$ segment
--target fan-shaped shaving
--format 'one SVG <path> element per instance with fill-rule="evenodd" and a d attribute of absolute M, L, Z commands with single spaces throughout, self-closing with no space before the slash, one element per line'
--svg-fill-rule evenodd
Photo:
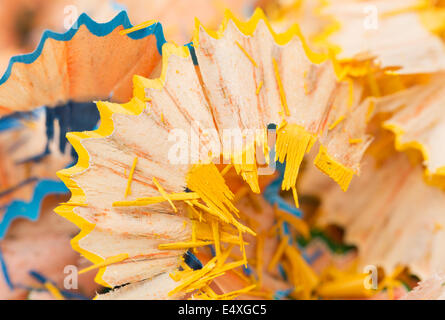
<path fill-rule="evenodd" d="M 197 23 L 193 46 L 198 66 L 193 65 L 193 58 L 187 48 L 168 44 L 163 45 L 163 61 L 161 78 L 153 80 L 135 76 L 134 98 L 128 104 L 97 103 L 102 117 L 100 128 L 94 132 L 72 133 L 67 136 L 80 156 L 76 167 L 61 171 L 59 175 L 71 190 L 73 195 L 70 202 L 58 208 L 58 212 L 77 224 L 83 230 L 73 241 L 73 247 L 102 268 L 97 278 L 101 283 L 112 286 L 147 279 L 155 282 L 180 264 L 174 262 L 188 247 L 208 244 L 209 239 L 215 243 L 217 264 L 213 259 L 198 273 L 207 276 L 217 275 L 220 255 L 218 241 L 232 241 L 231 226 L 240 234 L 239 245 L 243 248 L 242 232 L 255 233 L 237 221 L 237 210 L 232 202 L 234 196 L 225 184 L 223 177 L 210 161 L 220 158 L 220 152 L 230 158 L 237 171 L 255 192 L 259 192 L 256 164 L 239 161 L 248 153 L 255 155 L 255 145 L 260 146 L 260 150 L 267 151 L 264 134 L 268 124 L 279 123 L 277 148 L 278 158 L 287 161 L 288 165 L 284 188 L 294 187 L 302 157 L 326 127 L 338 84 L 332 65 L 310 52 L 296 27 L 281 35 L 274 34 L 261 11 L 257 10 L 249 22 L 239 22 L 228 12 L 219 32 L 210 32 Z M 191 147 L 185 161 L 171 162 L 171 149 L 175 142 L 170 139 L 175 130 L 198 135 L 201 139 Z M 244 137 L 244 146 L 224 154 L 224 130 L 253 131 L 261 133 Z M 195 229 L 186 210 L 186 206 L 206 212 L 208 220 Z M 193 276 L 172 291 L 175 295 L 183 293 L 178 287 L 190 292 L 195 287 L 185 286 L 194 280 Z M 168 253 L 169 257 L 155 247 L 168 247 L 180 250 Z M 203 230 L 210 225 L 213 235 L 209 238 Z M 340 171 L 346 169 L 340 162 L 332 161 Z M 146 284 L 130 285 L 125 290 L 137 289 Z M 230 264 L 234 266 L 242 265 L 243 260 Z M 192 192 L 184 192 L 186 187 Z M 182 276 L 175 273 L 174 278 Z"/>

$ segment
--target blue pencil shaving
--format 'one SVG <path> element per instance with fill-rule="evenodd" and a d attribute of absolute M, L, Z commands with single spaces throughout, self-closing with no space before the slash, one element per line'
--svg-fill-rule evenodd
<path fill-rule="evenodd" d="M 37 271 L 32 270 L 28 272 L 32 277 L 36 279 L 39 283 L 43 284 L 47 290 L 55 299 L 59 300 L 63 300 L 66 298 L 65 297 L 53 282 L 48 279 L 43 275 L 37 272 Z"/>
<path fill-rule="evenodd" d="M 298 249 L 299 247 L 300 252 L 302 252 L 302 256 L 308 264 L 311 264 L 315 262 L 323 253 L 324 252 L 320 249 L 317 249 L 315 252 L 310 255 L 308 255 L 307 250 L 305 247 L 298 244 Z"/>
<path fill-rule="evenodd" d="M 40 207 L 43 200 L 48 194 L 67 194 L 69 191 L 63 182 L 50 180 L 40 180 L 37 184 L 34 190 L 34 194 L 31 202 L 15 201 L 11 202 L 7 207 L 2 220 L 0 222 L 0 241 L 5 236 L 8 229 L 13 220 L 17 218 L 25 218 L 35 222 L 38 218 L 40 213 Z"/>
<path fill-rule="evenodd" d="M 276 300 L 280 300 L 290 295 L 294 290 L 294 288 L 288 288 L 290 289 L 283 290 L 279 290 L 275 291 L 274 295 L 274 299 Z"/>
<path fill-rule="evenodd" d="M 195 66 L 198 65 L 198 59 L 197 61 L 196 53 L 194 47 L 193 42 L 191 42 L 187 44 L 184 45 L 189 49 L 190 54 L 192 58 L 192 60 Z"/>
<path fill-rule="evenodd" d="M 207 246 L 209 247 L 212 255 L 214 258 L 216 256 L 216 252 L 214 246 L 212 245 Z"/>
<path fill-rule="evenodd" d="M 64 290 L 60 290 L 61 294 L 65 297 L 69 299 L 78 300 L 89 300 L 91 299 L 86 296 L 81 294 L 68 291 Z M 28 286 L 20 284 L 16 284 L 14 288 L 23 289 L 30 292 L 32 291 L 37 292 L 47 292 L 48 290 L 47 288 L 37 287 Z M 46 277 L 39 273 L 35 271 L 31 271 L 30 274 L 32 273 L 33 278 L 35 278 L 39 283 L 44 284 L 49 282 L 50 281 L 45 281 Z"/>
<path fill-rule="evenodd" d="M 253 273 L 252 272 L 251 268 L 247 265 L 243 265 L 242 268 L 245 275 L 249 276 Z"/>
<path fill-rule="evenodd" d="M 0 250 L 0 263 L 3 276 L 6 283 L 11 291 L 14 290 L 14 286 L 9 276 L 9 274 L 6 262 L 4 259 L 1 249 Z"/>
<path fill-rule="evenodd" d="M 318 250 L 311 255 L 312 256 L 308 256 L 306 255 L 308 254 L 304 253 L 305 259 L 309 264 L 313 264 L 317 259 L 321 257 L 323 253 L 321 249 L 318 249 Z"/>
<path fill-rule="evenodd" d="M 37 119 L 39 115 L 40 111 L 38 108 L 37 110 L 24 112 L 16 112 L 12 114 L 8 115 L 5 116 L 0 119 L 0 132 L 4 131 L 23 127 L 23 120 L 30 121 Z"/>
<path fill-rule="evenodd" d="M 15 117 L 11 116 L 9 116 L 1 119 L 0 120 L 0 132 L 16 128 L 20 128 L 23 124 L 20 120 Z"/>
<path fill-rule="evenodd" d="M 100 117 L 99 111 L 94 103 L 78 103 L 70 101 L 63 105 L 50 108 L 43 108 L 46 115 L 45 119 L 46 123 L 46 136 L 47 136 L 45 149 L 42 153 L 17 161 L 17 164 L 22 164 L 32 162 L 39 162 L 50 154 L 50 144 L 54 139 L 54 129 L 56 121 L 58 122 L 59 134 L 58 138 L 59 144 L 58 148 L 61 153 L 65 153 L 65 150 L 68 143 L 66 136 L 67 133 L 73 131 L 79 132 L 92 130 L 96 127 Z M 74 160 L 78 159 L 74 149 L 71 149 L 71 154 Z"/>
<path fill-rule="evenodd" d="M 290 225 L 286 222 L 282 222 L 282 229 L 284 234 L 286 235 L 290 235 L 289 226 Z M 289 239 L 290 244 L 292 243 L 292 239 L 290 236 Z"/>
<path fill-rule="evenodd" d="M 46 108 L 42 107 L 30 112 L 23 112 L 10 115 L 0 119 L 0 131 L 15 128 L 22 125 L 21 119 L 29 119 L 43 116 L 43 112 L 46 112 L 46 125 L 47 143 L 43 152 L 25 159 L 20 159 L 17 164 L 42 161 L 50 152 L 49 144 L 54 138 L 54 125 L 57 120 L 60 128 L 59 149 L 63 152 L 67 144 L 65 136 L 67 132 L 91 130 L 95 128 L 99 119 L 99 113 L 94 103 L 76 103 L 69 101 L 65 105 L 52 108 Z M 40 41 L 35 51 L 29 54 L 19 55 L 12 57 L 5 72 L 0 79 L 0 86 L 10 79 L 14 64 L 32 64 L 39 58 L 43 51 L 47 40 L 61 41 L 66 42 L 72 40 L 77 33 L 81 26 L 85 26 L 90 33 L 98 37 L 103 37 L 109 35 L 121 25 L 125 30 L 133 27 L 126 12 L 122 11 L 107 23 L 96 23 L 87 15 L 83 13 L 69 30 L 64 33 L 57 33 L 48 30 L 44 32 Z M 24 217 L 33 220 L 37 219 L 42 197 L 41 191 L 38 184 L 34 192 L 34 198 L 30 204 L 19 201 L 15 201 L 7 205 L 5 214 L 0 224 L 0 240 L 4 237 L 11 222 L 17 217 Z M 161 23 L 154 24 L 130 33 L 125 36 L 135 40 L 141 39 L 151 36 L 155 36 L 158 53 L 162 55 L 162 46 L 166 42 Z M 62 182 L 60 186 L 55 185 L 53 190 L 47 189 L 42 196 L 53 193 L 60 193 L 62 187 L 64 193 L 69 192 Z M 77 159 L 77 154 L 71 149 L 73 158 Z"/>
<path fill-rule="evenodd" d="M 184 260 L 187 265 L 194 270 L 197 270 L 202 269 L 203 266 L 200 260 L 189 250 L 185 253 L 184 258 Z"/>
<path fill-rule="evenodd" d="M 49 281 L 48 280 L 45 276 L 36 271 L 33 270 L 29 271 L 29 274 L 40 283 L 43 284 L 44 284 Z"/>
<path fill-rule="evenodd" d="M 281 263 L 279 264 L 278 265 L 278 269 L 280 274 L 282 278 L 286 281 L 288 280 L 288 277 L 286 272 Z"/>
<path fill-rule="evenodd" d="M 124 29 L 129 29 L 133 27 L 129 19 L 127 12 L 122 11 L 110 21 L 106 23 L 98 23 L 93 20 L 86 14 L 82 13 L 72 27 L 64 33 L 58 33 L 47 30 L 44 32 L 37 48 L 33 53 L 15 56 L 11 58 L 6 71 L 0 80 L 0 86 L 10 78 L 12 69 L 15 63 L 21 63 L 30 64 L 37 60 L 37 59 L 42 53 L 45 43 L 49 39 L 53 39 L 57 41 L 69 41 L 73 38 L 80 28 L 81 26 L 85 25 L 89 32 L 99 37 L 102 37 L 107 35 L 114 31 L 119 26 L 123 26 Z M 161 23 L 154 23 L 154 24 L 126 35 L 127 36 L 134 40 L 141 39 L 154 34 L 156 38 L 158 52 L 162 55 L 162 45 L 166 42 Z"/>
<path fill-rule="evenodd" d="M 89 300 L 91 299 L 86 296 L 81 294 L 71 292 L 69 291 L 63 290 L 60 292 L 64 295 L 63 296 L 69 299 L 76 300 Z"/>
<path fill-rule="evenodd" d="M 280 173 L 279 177 L 272 181 L 266 188 L 263 194 L 264 199 L 271 205 L 273 206 L 277 205 L 278 209 L 285 211 L 294 215 L 301 218 L 303 215 L 302 211 L 297 208 L 293 205 L 289 203 L 284 199 L 280 196 L 281 187 L 284 176 L 284 164 L 277 162 L 277 168 Z"/>

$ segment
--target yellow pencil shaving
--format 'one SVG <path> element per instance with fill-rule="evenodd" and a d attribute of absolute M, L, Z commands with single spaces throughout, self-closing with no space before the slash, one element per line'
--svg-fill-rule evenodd
<path fill-rule="evenodd" d="M 46 288 L 52 295 L 56 300 L 65 300 L 63 295 L 61 293 L 58 288 L 54 286 L 51 282 L 46 282 L 44 285 Z"/>
<path fill-rule="evenodd" d="M 368 110 L 367 108 L 366 120 L 365 120 L 367 124 L 371 119 L 374 114 L 374 113 L 376 106 L 375 107 L 375 102 L 374 100 L 370 100 L 369 103 Z"/>
<path fill-rule="evenodd" d="M 219 230 L 219 225 L 217 221 L 213 220 L 212 219 L 211 225 L 212 229 L 212 233 L 215 245 L 215 252 L 218 262 L 219 263 L 220 263 L 219 259 L 221 255 L 220 235 Z"/>
<path fill-rule="evenodd" d="M 274 57 L 273 59 L 272 57 L 273 66 L 275 74 L 275 76 L 278 86 L 281 100 L 282 106 L 282 111 L 284 115 L 290 116 L 290 112 L 288 107 L 284 89 L 281 79 L 277 62 Z"/>
<path fill-rule="evenodd" d="M 253 58 L 241 45 L 238 41 L 235 41 L 236 44 L 245 55 L 250 61 L 254 66 L 254 67 L 258 67 L 257 63 L 256 62 Z"/>
<path fill-rule="evenodd" d="M 295 124 L 288 124 L 284 123 L 278 130 L 276 146 L 276 159 L 283 163 L 286 161 L 286 165 L 282 187 L 283 190 L 289 190 L 293 186 L 295 186 L 301 164 L 305 154 L 309 152 L 315 142 L 316 138 L 303 127 Z"/>
<path fill-rule="evenodd" d="M 243 260 L 232 262 L 226 264 L 220 267 L 219 266 L 218 272 L 225 272 L 235 268 L 240 267 L 245 264 L 244 258 Z"/>
<path fill-rule="evenodd" d="M 187 299 L 188 300 L 204 300 L 202 301 L 209 300 L 215 300 L 211 298 L 211 297 L 204 293 L 200 292 L 199 292 L 195 294 L 190 295 L 192 296 Z"/>
<path fill-rule="evenodd" d="M 247 232 L 253 235 L 256 235 L 254 231 L 253 231 L 249 228 L 245 226 L 232 217 L 230 217 L 230 221 L 228 223 L 232 224 L 233 226 L 242 232 Z M 194 203 L 194 205 L 203 210 L 203 211 L 215 216 L 218 217 L 211 209 L 197 202 Z"/>
<path fill-rule="evenodd" d="M 192 220 L 192 242 L 195 242 L 196 240 L 196 221 Z"/>
<path fill-rule="evenodd" d="M 221 175 L 224 176 L 228 173 L 233 166 L 232 164 L 227 164 L 229 165 L 226 165 L 224 169 L 221 171 Z"/>
<path fill-rule="evenodd" d="M 249 145 L 244 148 L 242 152 L 235 152 L 232 156 L 232 162 L 236 171 L 247 183 L 250 187 L 252 191 L 256 193 L 260 193 L 260 190 L 258 182 L 258 176 L 256 160 L 255 159 L 256 155 L 255 144 L 250 142 Z"/>
<path fill-rule="evenodd" d="M 204 289 L 203 287 L 200 292 L 199 290 L 196 294 L 192 294 L 192 296 L 187 300 L 217 300 L 217 298 L 213 296 L 212 296 L 208 293 L 204 292 L 203 293 Z"/>
<path fill-rule="evenodd" d="M 35 121 L 21 119 L 20 121 L 22 124 L 28 128 L 33 129 L 37 128 L 37 125 Z"/>
<path fill-rule="evenodd" d="M 210 285 L 212 280 L 219 277 L 224 275 L 225 273 L 226 272 L 216 273 L 213 270 L 212 272 L 193 282 L 184 289 L 183 289 L 187 294 L 187 292 L 191 292 L 197 290 L 202 290 Z M 218 297 L 215 293 L 215 296 L 212 296 L 212 299 L 218 299 Z M 210 292 L 206 291 L 207 294 L 212 295 Z"/>
<path fill-rule="evenodd" d="M 245 247 L 242 233 L 243 232 L 239 231 L 239 246 L 240 246 L 243 258 L 244 264 L 247 268 L 247 259 Z"/>
<path fill-rule="evenodd" d="M 400 15 L 400 14 L 418 11 L 420 11 L 424 9 L 428 9 L 434 1 L 430 1 L 426 0 L 426 1 L 421 0 L 416 3 L 408 5 L 404 7 L 398 7 L 392 10 L 381 13 L 380 15 L 382 18 L 386 18 L 392 16 Z"/>
<path fill-rule="evenodd" d="M 239 237 L 229 233 L 220 230 L 220 242 L 230 244 L 240 245 L 240 242 Z M 208 230 L 203 230 L 202 225 L 201 223 L 196 229 L 196 234 L 197 240 L 204 241 L 214 241 L 212 231 L 209 232 Z M 248 245 L 250 243 L 243 241 L 244 245 Z"/>
<path fill-rule="evenodd" d="M 392 274 L 391 273 L 391 278 L 394 279 L 401 275 L 405 269 L 405 267 L 401 265 L 398 265 L 394 270 Z"/>
<path fill-rule="evenodd" d="M 215 214 L 215 212 L 210 208 L 196 201 L 191 201 L 191 203 L 192 205 L 197 207 L 205 212 L 213 215 L 217 217 L 220 217 L 223 221 L 228 223 L 230 221 L 226 221 L 223 219 L 227 218 L 222 215 Z"/>
<path fill-rule="evenodd" d="M 231 252 L 235 245 L 236 244 L 230 244 L 228 248 L 222 253 L 218 261 L 220 262 L 220 265 L 223 265 L 226 261 L 229 256 L 230 256 Z"/>
<path fill-rule="evenodd" d="M 250 192 L 250 188 L 248 186 L 244 185 L 242 187 L 238 189 L 238 190 L 235 194 L 233 202 L 236 203 L 243 198 Z"/>
<path fill-rule="evenodd" d="M 117 201 L 113 203 L 114 208 L 115 207 L 138 206 L 145 206 L 157 203 L 168 201 L 165 197 L 161 196 L 155 197 L 147 197 L 139 198 L 135 200 L 131 201 Z M 197 193 L 189 192 L 185 192 L 183 193 L 176 193 L 168 194 L 168 198 L 173 201 L 179 201 L 194 200 L 201 199 Z"/>
<path fill-rule="evenodd" d="M 293 271 L 290 262 L 286 259 L 283 259 L 281 262 L 281 264 L 283 268 L 286 275 L 290 282 L 294 282 L 293 281 L 294 278 L 292 273 Z"/>
<path fill-rule="evenodd" d="M 289 243 L 289 236 L 286 235 L 286 236 L 282 238 L 267 268 L 268 272 L 272 272 L 275 268 L 282 257 L 284 252 L 286 248 Z"/>
<path fill-rule="evenodd" d="M 260 82 L 256 90 L 256 95 L 260 95 L 259 94 L 263 86 L 264 82 L 265 81 L 260 81 Z"/>
<path fill-rule="evenodd" d="M 179 211 L 177 209 L 170 198 L 166 191 L 164 190 L 155 177 L 153 177 L 153 182 L 158 189 L 158 190 L 164 198 L 168 201 L 172 208 L 173 208 L 174 212 L 175 212 Z"/>
<path fill-rule="evenodd" d="M 59 204 L 60 206 L 63 205 L 77 207 L 77 206 L 80 207 L 86 207 L 89 205 L 85 203 L 73 202 L 64 202 Z"/>
<path fill-rule="evenodd" d="M 335 122 L 330 125 L 328 129 L 331 130 L 332 130 L 341 122 L 345 119 L 345 116 L 340 116 Z"/>
<path fill-rule="evenodd" d="M 185 291 L 187 292 L 191 292 L 195 290 L 200 289 L 205 286 L 207 286 L 210 284 L 212 280 L 221 276 L 225 274 L 224 272 L 220 273 L 216 273 L 212 272 L 191 284 Z"/>
<path fill-rule="evenodd" d="M 285 249 L 285 253 L 291 266 L 292 272 L 292 281 L 295 287 L 302 287 L 303 289 L 301 293 L 303 299 L 309 299 L 314 288 L 318 285 L 319 281 L 318 277 L 316 274 L 302 257 L 296 248 L 292 246 L 287 246 Z"/>
<path fill-rule="evenodd" d="M 216 256 L 206 264 L 202 269 L 198 270 L 194 270 L 192 273 L 188 272 L 186 273 L 180 272 L 172 276 L 176 278 L 178 275 L 181 280 L 181 284 L 176 288 L 169 293 L 169 296 L 181 291 L 190 292 L 202 288 L 208 284 L 212 280 L 216 278 L 225 274 L 225 272 L 238 267 L 242 265 L 243 261 L 232 262 L 219 267 L 216 263 Z"/>
<path fill-rule="evenodd" d="M 207 206 L 202 206 L 197 201 L 191 202 L 195 205 L 213 215 L 220 218 L 223 222 L 230 223 L 232 216 L 232 212 L 238 212 L 238 211 L 232 202 L 234 195 L 227 186 L 223 177 L 214 164 L 210 164 L 194 165 L 187 176 L 187 186 L 193 191 L 199 194 Z"/>
<path fill-rule="evenodd" d="M 358 138 L 354 139 L 349 139 L 349 143 L 352 144 L 358 144 L 364 141 L 362 140 L 364 139 Z"/>
<path fill-rule="evenodd" d="M 192 294 L 191 298 L 188 299 L 190 300 L 218 300 L 217 298 L 217 294 L 208 286 L 210 285 L 206 285 L 199 289 L 196 293 Z"/>
<path fill-rule="evenodd" d="M 378 82 L 373 71 L 371 71 L 367 73 L 367 77 L 369 88 L 370 86 L 372 96 L 376 97 L 380 97 L 381 95 L 381 93 Z"/>
<path fill-rule="evenodd" d="M 339 82 L 344 80 L 348 75 L 352 67 L 350 66 L 352 65 L 346 65 L 341 71 L 339 76 L 339 80 L 338 80 Z"/>
<path fill-rule="evenodd" d="M 208 298 L 213 299 L 211 300 L 215 300 L 218 299 L 218 295 L 208 286 L 206 286 L 201 289 L 207 296 L 208 294 Z"/>
<path fill-rule="evenodd" d="M 324 283 L 317 288 L 317 292 L 321 297 L 326 298 L 335 298 L 339 299 L 344 298 L 368 298 L 374 295 L 378 291 L 365 288 L 364 283 L 368 274 L 351 274 L 349 275 L 345 275 Z"/>
<path fill-rule="evenodd" d="M 257 220 L 253 218 L 241 211 L 240 210 L 240 215 L 243 220 L 246 221 L 249 226 L 250 227 L 254 230 L 258 229 L 260 225 L 260 224 Z"/>
<path fill-rule="evenodd" d="M 128 179 L 126 188 L 125 193 L 125 198 L 129 195 L 131 194 L 131 185 L 133 178 L 133 177 L 138 160 L 138 157 L 135 157 L 133 161 L 132 168 L 131 166 L 130 173 Z"/>
<path fill-rule="evenodd" d="M 181 262 L 180 265 L 180 267 L 185 271 L 178 272 L 174 272 L 169 274 L 170 278 L 171 278 L 176 282 L 180 281 L 181 278 L 185 276 L 183 275 L 188 272 L 189 273 L 193 272 L 193 268 L 192 270 L 185 262 Z"/>
<path fill-rule="evenodd" d="M 251 203 L 255 213 L 260 213 L 264 210 L 263 209 L 261 202 L 258 200 L 259 196 L 259 195 L 252 193 L 249 192 L 247 195 L 248 198 L 250 202 Z"/>
<path fill-rule="evenodd" d="M 349 78 L 347 79 L 348 83 L 348 108 L 352 107 L 354 103 L 355 98 L 354 85 L 354 81 L 351 79 Z"/>
<path fill-rule="evenodd" d="M 396 287 L 392 284 L 388 284 L 387 287 L 388 296 L 389 300 L 394 300 L 394 287 Z"/>
<path fill-rule="evenodd" d="M 399 287 L 403 285 L 402 282 L 396 279 L 405 269 L 405 267 L 398 265 L 395 269 L 390 276 L 385 277 L 383 281 L 379 284 L 379 291 L 386 289 L 388 293 L 388 297 L 390 300 L 394 300 L 394 288 Z"/>
<path fill-rule="evenodd" d="M 246 276 L 243 272 L 235 269 L 231 271 L 235 274 L 241 279 L 245 282 L 247 283 L 251 282 L 251 279 Z"/>
<path fill-rule="evenodd" d="M 263 234 L 262 234 L 257 237 L 256 250 L 256 258 L 257 262 L 256 266 L 258 278 L 258 283 L 260 288 L 262 287 L 263 281 L 263 272 L 264 260 L 263 262 L 264 246 L 265 238 Z"/>
<path fill-rule="evenodd" d="M 124 261 L 124 260 L 128 259 L 129 255 L 127 254 L 120 254 L 115 256 L 107 258 L 102 262 L 97 264 L 95 264 L 82 270 L 78 272 L 78 274 L 82 274 L 92 270 L 108 266 L 109 265 Z"/>
<path fill-rule="evenodd" d="M 297 191 L 295 186 L 293 186 L 291 187 L 294 201 L 296 208 L 299 208 L 299 204 Z"/>
<path fill-rule="evenodd" d="M 202 205 L 197 201 L 191 201 L 192 204 L 227 223 L 232 225 L 243 232 L 247 232 L 253 235 L 256 235 L 254 231 L 238 222 L 233 215 L 238 215 L 238 210 L 233 203 L 234 196 L 226 184 L 224 178 L 213 163 L 209 164 L 204 164 L 194 165 L 189 172 L 186 179 L 188 188 L 197 193 L 206 206 Z"/>
<path fill-rule="evenodd" d="M 278 220 L 272 227 L 268 232 L 268 236 L 271 237 L 275 236 L 276 234 L 277 236 L 277 233 L 280 227 L 283 222 L 283 220 L 282 219 L 278 219 Z"/>
<path fill-rule="evenodd" d="M 250 296 L 261 297 L 269 300 L 273 300 L 273 294 L 271 292 L 261 291 L 249 291 L 248 294 Z"/>
<path fill-rule="evenodd" d="M 195 215 L 199 222 L 206 222 L 206 221 L 203 217 L 202 212 L 195 209 L 193 203 L 191 201 L 185 200 L 184 202 L 188 205 L 188 209 L 192 216 Z"/>
<path fill-rule="evenodd" d="M 186 228 L 187 226 L 187 222 L 185 219 L 183 222 L 183 228 L 181 230 L 182 233 Z"/>
<path fill-rule="evenodd" d="M 382 281 L 382 282 L 379 286 L 380 291 L 386 289 L 388 293 L 388 297 L 390 300 L 394 300 L 395 296 L 394 295 L 394 289 L 403 285 L 402 282 L 396 279 L 392 276 L 390 276 Z"/>
<path fill-rule="evenodd" d="M 188 287 L 198 280 L 202 278 L 214 268 L 216 264 L 215 257 L 211 260 L 205 265 L 201 269 L 193 271 L 193 272 L 185 274 L 185 278 L 184 276 L 182 280 L 181 278 L 181 283 L 174 289 L 167 294 L 170 296 L 180 292 Z M 184 274 L 184 273 L 177 272 L 176 274 L 179 275 Z"/>
<path fill-rule="evenodd" d="M 327 151 L 326 147 L 321 145 L 318 153 L 314 162 L 315 166 L 330 177 L 336 182 L 337 182 L 343 191 L 347 191 L 347 190 L 355 172 L 351 169 L 346 167 L 342 164 L 330 156 Z"/>
<path fill-rule="evenodd" d="M 281 210 L 276 207 L 275 208 L 275 214 L 277 218 L 278 219 L 284 221 L 288 223 L 298 231 L 302 236 L 306 238 L 306 239 L 310 237 L 310 232 L 309 227 L 305 221 L 298 217 L 292 214 L 285 211 Z"/>
<path fill-rule="evenodd" d="M 247 293 L 252 290 L 256 288 L 257 286 L 258 285 L 254 284 L 252 285 L 251 285 L 242 289 L 241 289 L 224 294 L 218 296 L 219 299 L 229 298 L 231 299 L 235 298 L 240 295 L 244 293 Z"/>
<path fill-rule="evenodd" d="M 189 242 L 182 242 L 163 244 L 159 244 L 158 248 L 160 249 L 158 250 L 175 250 L 180 249 L 195 248 L 213 244 L 213 241 L 193 241 Z"/>
<path fill-rule="evenodd" d="M 159 21 L 153 20 L 149 20 L 147 21 L 142 23 L 127 29 L 124 29 L 119 32 L 120 35 L 126 35 L 133 32 L 143 29 L 154 24 L 158 22 Z"/>

